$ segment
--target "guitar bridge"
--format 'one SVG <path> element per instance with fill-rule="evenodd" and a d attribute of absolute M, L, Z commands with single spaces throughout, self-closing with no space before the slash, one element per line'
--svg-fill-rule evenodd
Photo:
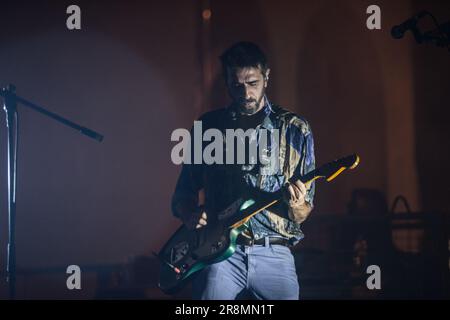
<path fill-rule="evenodd" d="M 179 275 L 185 271 L 184 268 L 181 268 L 181 269 L 171 264 L 165 260 L 157 254 L 154 251 L 153 254 L 154 255 L 163 263 L 169 267 L 178 275 Z"/>

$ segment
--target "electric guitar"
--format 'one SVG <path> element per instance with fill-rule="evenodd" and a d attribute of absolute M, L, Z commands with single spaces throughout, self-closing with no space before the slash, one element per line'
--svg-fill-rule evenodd
<path fill-rule="evenodd" d="M 233 254 L 236 248 L 236 240 L 239 234 L 248 227 L 247 222 L 256 214 L 282 200 L 283 196 L 283 189 L 276 192 L 266 192 L 260 191 L 251 193 L 236 200 L 224 210 L 215 215 L 208 215 L 216 218 L 212 224 L 210 219 L 207 225 L 195 230 L 190 230 L 184 225 L 179 228 L 156 255 L 160 261 L 159 289 L 168 294 L 172 294 L 179 290 L 193 274 L 211 264 L 225 260 Z M 326 164 L 302 176 L 295 176 L 290 179 L 291 183 L 299 178 L 307 187 L 316 179 L 323 178 L 330 182 L 340 174 L 347 169 L 353 169 L 358 165 L 360 158 L 354 154 Z"/>

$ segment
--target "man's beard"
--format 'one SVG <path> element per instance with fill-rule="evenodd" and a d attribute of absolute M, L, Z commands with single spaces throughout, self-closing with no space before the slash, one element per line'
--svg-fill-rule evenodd
<path fill-rule="evenodd" d="M 237 104 L 239 110 L 241 114 L 250 115 L 255 114 L 258 110 L 261 102 L 264 97 L 264 91 L 261 96 L 258 100 L 253 99 L 243 100 L 238 101 Z"/>

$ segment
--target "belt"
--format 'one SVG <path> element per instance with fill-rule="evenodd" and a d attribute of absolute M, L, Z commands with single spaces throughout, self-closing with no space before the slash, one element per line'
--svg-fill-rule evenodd
<path fill-rule="evenodd" d="M 244 237 L 246 236 L 239 235 L 236 240 L 236 244 L 241 245 L 249 246 L 258 245 L 265 245 L 265 238 L 256 239 L 250 238 Z M 281 245 L 289 247 L 291 244 L 289 240 L 284 238 L 275 237 L 271 237 L 270 239 L 269 237 L 269 244 L 272 245 Z"/>

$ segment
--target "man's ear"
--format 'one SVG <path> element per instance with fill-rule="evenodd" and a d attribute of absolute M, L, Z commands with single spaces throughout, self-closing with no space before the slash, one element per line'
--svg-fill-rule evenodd
<path fill-rule="evenodd" d="M 269 78 L 270 70 L 269 67 L 266 71 L 264 76 L 265 84 L 264 86 L 267 87 L 268 82 Z"/>

